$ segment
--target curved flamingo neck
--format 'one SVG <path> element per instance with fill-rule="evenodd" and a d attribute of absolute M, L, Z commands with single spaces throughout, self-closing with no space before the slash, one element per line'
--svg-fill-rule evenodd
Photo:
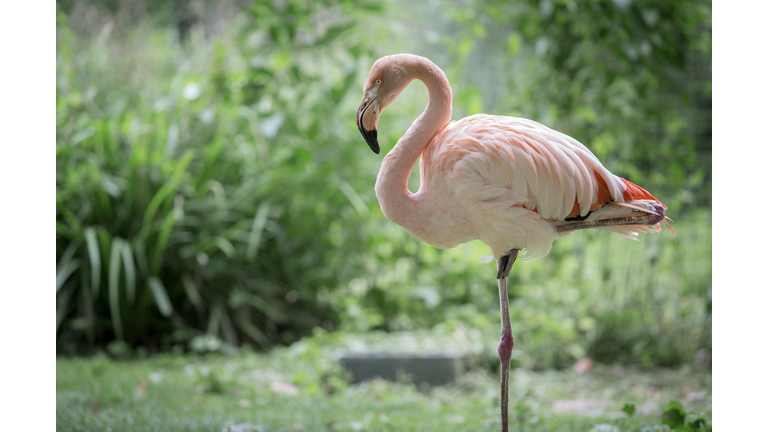
<path fill-rule="evenodd" d="M 425 110 L 413 123 L 383 160 L 376 182 L 375 191 L 383 212 L 388 219 L 407 228 L 406 224 L 417 215 L 419 196 L 425 192 L 426 188 L 424 173 L 421 173 L 421 184 L 418 193 L 412 193 L 407 189 L 408 178 L 416 162 L 435 135 L 446 127 L 450 121 L 452 113 L 452 93 L 447 78 L 441 69 L 429 61 L 419 60 L 405 66 L 408 72 L 406 78 L 408 82 L 419 78 L 428 88 L 429 99 Z"/>

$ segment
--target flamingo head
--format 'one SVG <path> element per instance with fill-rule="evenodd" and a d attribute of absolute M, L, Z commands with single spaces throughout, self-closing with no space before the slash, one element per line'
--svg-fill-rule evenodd
<path fill-rule="evenodd" d="M 376 61 L 372 67 L 367 80 L 363 88 L 364 96 L 356 114 L 356 123 L 360 132 L 374 153 L 380 154 L 380 149 L 377 139 L 377 125 L 382 111 L 395 100 L 402 91 L 414 78 L 412 71 L 416 61 L 422 58 L 409 54 L 399 54 L 383 57 Z"/>

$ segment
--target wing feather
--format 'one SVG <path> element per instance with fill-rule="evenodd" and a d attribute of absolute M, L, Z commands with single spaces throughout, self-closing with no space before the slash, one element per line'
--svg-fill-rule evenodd
<path fill-rule="evenodd" d="M 585 216 L 610 202 L 623 201 L 627 187 L 624 181 L 607 171 L 590 150 L 573 138 L 531 120 L 479 114 L 452 123 L 440 136 L 440 145 L 426 151 L 421 161 L 437 172 L 449 173 L 456 199 L 469 211 L 464 212 L 479 232 L 480 239 L 492 248 L 497 258 L 514 246 L 526 247 L 530 256 L 542 256 L 549 252 L 553 240 L 559 237 L 552 224 L 577 214 Z M 651 232 L 653 228 L 633 226 L 605 228 L 619 235 L 632 238 L 638 233 Z M 642 189 L 636 187 L 631 194 L 638 195 Z M 627 206 L 623 210 L 631 212 L 634 208 Z M 609 215 L 608 210 L 600 215 Z"/>

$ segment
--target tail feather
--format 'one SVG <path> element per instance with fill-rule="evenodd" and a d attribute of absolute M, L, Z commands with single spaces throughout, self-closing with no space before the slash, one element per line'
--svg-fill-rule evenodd
<path fill-rule="evenodd" d="M 662 205 L 666 209 L 668 208 L 648 192 L 644 189 L 624 179 L 619 179 L 624 183 L 626 187 L 623 198 L 625 202 L 629 202 L 639 200 L 652 200 Z"/>

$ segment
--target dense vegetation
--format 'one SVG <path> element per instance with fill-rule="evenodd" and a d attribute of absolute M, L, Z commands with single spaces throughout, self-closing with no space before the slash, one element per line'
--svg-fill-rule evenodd
<path fill-rule="evenodd" d="M 557 242 L 551 254 L 541 261 L 518 263 L 511 280 L 513 325 L 518 339 L 517 361 L 530 367 L 562 367 L 587 354 L 601 361 L 673 366 L 691 360 L 698 349 L 711 347 L 710 139 L 707 134 L 709 78 L 686 79 L 692 71 L 710 68 L 708 2 L 597 2 L 592 6 L 562 2 L 523 2 L 509 10 L 505 2 L 479 1 L 412 13 L 399 3 L 384 5 L 338 0 L 247 3 L 220 25 L 205 21 L 212 4 L 177 2 L 179 14 L 167 8 L 121 14 L 111 1 L 60 2 L 57 25 L 57 351 L 71 355 L 107 346 L 112 353 L 177 349 L 204 351 L 246 343 L 259 348 L 292 343 L 316 327 L 349 331 L 438 329 L 466 334 L 480 352 L 493 352 L 498 313 L 493 271 L 476 260 L 487 251 L 476 242 L 445 252 L 421 243 L 382 217 L 372 189 L 379 162 L 360 138 L 353 120 L 366 72 L 377 56 L 403 50 L 430 56 L 447 72 L 455 93 L 455 117 L 482 111 L 525 116 L 565 131 L 586 143 L 611 170 L 645 185 L 669 206 L 677 235 L 644 236 L 637 244 L 614 236 L 577 233 Z M 416 85 L 383 115 L 379 141 L 386 152 L 425 104 L 423 89 Z M 408 21 L 434 15 L 434 38 L 409 38 Z M 476 56 L 491 53 L 498 62 L 493 81 L 477 82 Z"/>

